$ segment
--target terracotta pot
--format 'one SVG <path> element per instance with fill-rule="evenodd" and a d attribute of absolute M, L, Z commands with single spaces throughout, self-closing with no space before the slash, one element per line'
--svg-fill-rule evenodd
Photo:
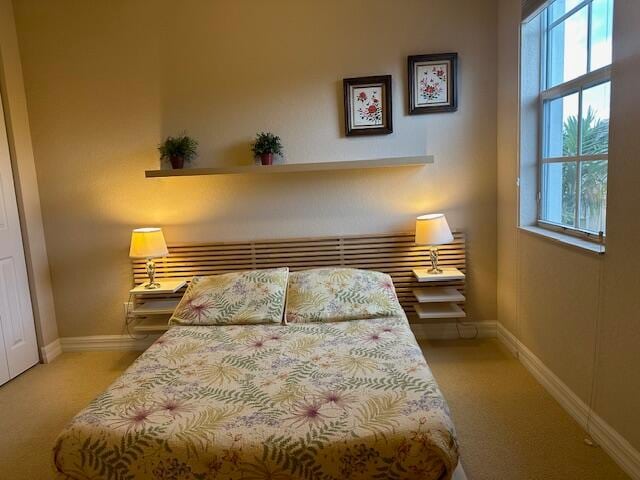
<path fill-rule="evenodd" d="M 184 165 L 184 157 L 178 156 L 171 156 L 170 158 L 170 162 L 172 166 L 173 169 L 182 169 Z"/>
<path fill-rule="evenodd" d="M 272 165 L 273 161 L 273 153 L 266 153 L 261 155 L 260 154 L 261 164 L 264 165 Z"/>

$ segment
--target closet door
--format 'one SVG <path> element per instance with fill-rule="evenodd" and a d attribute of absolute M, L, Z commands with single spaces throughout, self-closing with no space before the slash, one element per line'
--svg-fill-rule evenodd
<path fill-rule="evenodd" d="M 0 385 L 6 382 L 11 378 L 9 372 L 7 358 L 4 351 L 4 338 L 0 329 Z"/>
<path fill-rule="evenodd" d="M 6 380 L 3 374 L 3 364 L 7 367 L 9 377 L 12 378 L 38 362 L 38 356 L 34 322 L 30 295 L 16 198 L 3 109 L 0 102 L 0 327 L 3 344 L 0 348 L 0 356 L 4 357 L 4 361 L 0 358 L 0 383 Z"/>

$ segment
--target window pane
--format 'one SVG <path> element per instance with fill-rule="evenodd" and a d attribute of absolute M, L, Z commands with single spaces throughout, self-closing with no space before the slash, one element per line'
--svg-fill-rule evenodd
<path fill-rule="evenodd" d="M 590 69 L 595 70 L 604 66 L 611 64 L 612 58 L 612 40 L 613 18 L 613 0 L 594 0 L 592 4 L 591 46 L 590 61 L 591 62 Z"/>
<path fill-rule="evenodd" d="M 545 103 L 545 112 L 543 129 L 544 135 L 544 158 L 552 158 L 566 156 L 573 156 L 577 155 L 578 136 L 577 125 L 579 94 L 575 93 L 570 95 L 549 101 Z"/>
<path fill-rule="evenodd" d="M 558 19 L 582 2 L 584 0 L 555 0 L 549 8 L 549 22 L 551 23 Z"/>
<path fill-rule="evenodd" d="M 588 7 L 585 6 L 565 20 L 551 29 L 548 38 L 548 57 L 547 61 L 548 79 L 548 88 L 575 78 L 587 72 L 587 65 Z"/>
<path fill-rule="evenodd" d="M 543 165 L 542 174 L 542 193 L 541 220 L 568 226 L 575 226 L 576 179 L 577 167 L 575 162 L 559 162 L 557 163 L 547 163 Z"/>
<path fill-rule="evenodd" d="M 582 124 L 581 128 L 582 144 L 581 148 L 583 155 L 590 155 L 604 153 L 608 152 L 609 125 L 610 103 L 610 82 L 606 82 L 583 91 L 582 106 Z"/>
<path fill-rule="evenodd" d="M 581 163 L 580 168 L 580 197 L 579 220 L 579 228 L 596 233 L 605 231 L 606 217 L 607 183 L 607 165 L 609 163 L 605 160 L 599 160 L 595 161 L 586 161 Z"/>

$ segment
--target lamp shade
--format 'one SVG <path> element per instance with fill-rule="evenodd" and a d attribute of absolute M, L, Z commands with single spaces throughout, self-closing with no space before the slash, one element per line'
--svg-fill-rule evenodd
<path fill-rule="evenodd" d="M 415 243 L 419 245 L 439 245 L 449 243 L 454 239 L 444 214 L 429 214 L 417 217 L 416 221 L 415 238 Z"/>
<path fill-rule="evenodd" d="M 147 258 L 145 259 L 161 257 L 168 255 L 168 251 L 162 231 L 160 228 L 141 228 L 133 230 L 132 234 L 130 252 L 129 256 L 132 258 Z"/>

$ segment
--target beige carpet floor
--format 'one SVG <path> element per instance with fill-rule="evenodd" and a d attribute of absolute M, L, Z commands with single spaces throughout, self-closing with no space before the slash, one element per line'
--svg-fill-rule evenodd
<path fill-rule="evenodd" d="M 601 449 L 584 444 L 585 433 L 578 425 L 511 354 L 495 339 L 484 340 L 430 341 L 421 343 L 426 358 L 449 404 L 460 442 L 462 463 L 469 480 L 616 480 L 629 478 Z"/>
<path fill-rule="evenodd" d="M 511 355 L 494 340 L 423 342 L 422 346 L 451 408 L 458 432 L 465 471 L 469 480 L 597 480 L 629 479 L 601 449 L 589 447 L 583 444 L 584 433 L 578 426 Z M 113 381 L 136 357 L 136 353 L 118 352 L 65 353 L 50 365 L 38 365 L 0 388 L 0 480 L 51 480 L 50 451 L 56 436 L 70 418 Z"/>

